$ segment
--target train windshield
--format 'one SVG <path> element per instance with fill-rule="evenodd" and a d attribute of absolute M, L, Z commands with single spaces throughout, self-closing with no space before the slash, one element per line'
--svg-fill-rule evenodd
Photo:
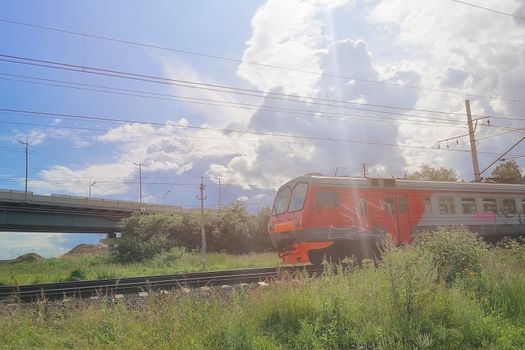
<path fill-rule="evenodd" d="M 275 200 L 274 205 L 272 212 L 273 215 L 278 215 L 282 214 L 286 211 L 291 192 L 290 188 L 288 186 L 281 188 L 277 193 Z"/>
<path fill-rule="evenodd" d="M 303 209 L 308 189 L 308 183 L 297 183 L 293 188 L 293 192 L 290 186 L 286 186 L 280 189 L 277 193 L 274 204 L 272 212 L 273 215 L 278 215 L 282 214 L 286 212 L 292 212 L 299 211 Z"/>
<path fill-rule="evenodd" d="M 303 209 L 307 193 L 308 188 L 308 184 L 306 183 L 298 183 L 295 187 L 293 192 L 291 198 L 288 210 L 290 212 L 299 211 Z"/>

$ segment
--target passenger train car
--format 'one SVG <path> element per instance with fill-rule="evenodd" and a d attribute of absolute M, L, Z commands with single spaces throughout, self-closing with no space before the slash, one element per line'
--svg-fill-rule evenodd
<path fill-rule="evenodd" d="M 490 241 L 506 236 L 521 235 L 525 230 L 525 185 L 457 182 L 443 182 L 369 178 L 334 177 L 317 175 L 307 175 L 290 180 L 281 186 L 276 195 L 268 228 L 271 239 L 284 263 L 307 263 L 320 264 L 324 256 L 337 261 L 347 256 L 366 257 L 377 251 L 377 247 L 388 234 L 398 244 L 410 243 L 416 232 L 448 225 L 462 225 Z"/>

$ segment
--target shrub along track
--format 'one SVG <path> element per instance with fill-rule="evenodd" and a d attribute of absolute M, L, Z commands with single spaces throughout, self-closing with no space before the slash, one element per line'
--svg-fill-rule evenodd
<path fill-rule="evenodd" d="M 309 276 L 315 276 L 320 274 L 325 270 L 321 266 L 291 266 L 289 267 L 246 269 L 207 272 L 191 273 L 186 273 L 140 277 L 113 279 L 79 281 L 15 286 L 0 286 L 0 302 L 13 301 L 19 301 L 30 302 L 44 299 L 53 300 L 68 298 L 86 298 L 96 296 L 113 296 L 117 294 L 132 294 L 156 290 L 166 290 L 176 288 L 195 288 L 207 286 L 232 285 L 243 283 L 254 283 L 264 281 L 271 281 L 286 275 L 292 275 L 305 272 Z"/>

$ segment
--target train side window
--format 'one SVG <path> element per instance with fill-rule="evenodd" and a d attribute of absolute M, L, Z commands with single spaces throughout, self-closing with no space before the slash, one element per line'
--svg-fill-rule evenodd
<path fill-rule="evenodd" d="M 497 204 L 496 199 L 492 198 L 483 198 L 482 203 L 484 212 L 488 212 L 497 213 Z"/>
<path fill-rule="evenodd" d="M 308 189 L 308 184 L 306 183 L 298 183 L 295 187 L 292 194 L 288 210 L 290 212 L 299 211 L 303 209 Z"/>
<path fill-rule="evenodd" d="M 431 198 L 424 198 L 424 202 L 425 214 L 431 215 L 433 211 L 432 208 Z"/>
<path fill-rule="evenodd" d="M 394 198 L 392 197 L 386 197 L 385 202 L 385 213 L 388 215 L 394 215 L 395 213 L 395 205 Z"/>
<path fill-rule="evenodd" d="M 278 191 L 278 192 L 275 199 L 274 206 L 272 212 L 273 215 L 279 215 L 284 213 L 285 212 L 288 205 L 288 202 L 291 192 L 290 188 L 287 186 Z"/>
<path fill-rule="evenodd" d="M 473 198 L 461 198 L 462 208 L 463 214 L 471 214 L 475 213 L 477 209 L 476 206 L 475 199 Z"/>
<path fill-rule="evenodd" d="M 522 199 L 521 202 L 522 212 L 520 213 L 525 214 L 525 199 Z"/>
<path fill-rule="evenodd" d="M 408 204 L 407 197 L 403 195 L 402 195 L 398 197 L 398 210 L 400 214 L 404 214 L 408 213 Z"/>
<path fill-rule="evenodd" d="M 439 198 L 439 209 L 440 215 L 451 215 L 455 214 L 455 207 L 454 198 L 448 198 L 450 197 L 446 198 Z"/>
<path fill-rule="evenodd" d="M 503 211 L 504 215 L 507 215 L 516 214 L 516 204 L 515 199 L 511 198 L 506 198 L 505 200 L 504 198 L 502 202 L 503 206 Z"/>
<path fill-rule="evenodd" d="M 315 197 L 314 204 L 316 208 L 324 208 L 322 209 L 331 208 L 338 208 L 339 206 L 339 196 L 337 192 L 335 191 L 318 191 L 315 193 Z"/>

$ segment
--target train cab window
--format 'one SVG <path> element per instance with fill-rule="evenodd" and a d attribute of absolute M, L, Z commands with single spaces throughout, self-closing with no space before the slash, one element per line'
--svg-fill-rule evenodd
<path fill-rule="evenodd" d="M 392 197 L 386 197 L 385 202 L 385 213 L 388 215 L 394 215 L 395 213 L 395 205 L 394 198 Z"/>
<path fill-rule="evenodd" d="M 497 204 L 496 199 L 492 198 L 483 198 L 482 202 L 483 206 L 483 210 L 484 212 L 488 212 L 497 213 Z"/>
<path fill-rule="evenodd" d="M 327 209 L 338 208 L 339 206 L 339 196 L 337 192 L 335 191 L 317 191 L 315 194 L 314 204 L 316 208 L 321 209 Z"/>
<path fill-rule="evenodd" d="M 516 204 L 515 199 L 512 198 L 502 199 L 503 209 L 504 216 L 505 215 L 509 215 L 516 214 Z"/>
<path fill-rule="evenodd" d="M 407 197 L 403 195 L 402 195 L 398 197 L 398 210 L 400 214 L 404 214 L 408 213 L 408 204 Z"/>
<path fill-rule="evenodd" d="M 455 207 L 454 198 L 439 198 L 439 209 L 440 215 L 451 215 L 455 214 Z"/>
<path fill-rule="evenodd" d="M 308 188 L 308 184 L 306 183 L 298 183 L 295 187 L 292 194 L 288 210 L 290 212 L 298 211 L 303 209 L 305 201 Z"/>
<path fill-rule="evenodd" d="M 431 215 L 433 213 L 432 206 L 431 198 L 424 198 L 424 202 L 425 214 Z"/>
<path fill-rule="evenodd" d="M 477 209 L 476 206 L 475 199 L 473 198 L 461 198 L 462 208 L 463 215 L 464 214 L 471 214 L 475 213 Z"/>
<path fill-rule="evenodd" d="M 286 210 L 290 196 L 291 192 L 290 188 L 287 186 L 278 191 L 278 192 L 275 199 L 274 206 L 272 212 L 273 215 L 278 215 L 283 214 Z"/>

